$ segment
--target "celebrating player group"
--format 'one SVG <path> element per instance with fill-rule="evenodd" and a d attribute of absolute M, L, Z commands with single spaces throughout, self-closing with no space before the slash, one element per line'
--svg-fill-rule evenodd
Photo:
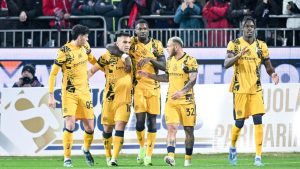
<path fill-rule="evenodd" d="M 152 162 L 153 151 L 155 147 L 157 127 L 156 118 L 160 113 L 160 82 L 168 82 L 169 85 L 165 103 L 164 114 L 168 132 L 166 139 L 167 155 L 163 158 L 166 164 L 172 166 L 176 165 L 175 159 L 176 135 L 179 125 L 182 125 L 185 133 L 185 153 L 183 166 L 191 166 L 194 143 L 194 128 L 196 120 L 196 105 L 193 87 L 197 83 L 198 64 L 196 59 L 184 51 L 184 43 L 180 37 L 171 37 L 167 43 L 168 59 L 164 55 L 162 42 L 149 36 L 149 26 L 145 20 L 138 20 L 135 25 L 135 37 L 126 32 L 116 32 L 116 42 L 107 46 L 105 52 L 97 59 L 92 55 L 88 40 L 89 29 L 85 26 L 75 25 L 72 29 L 72 41 L 67 43 L 59 49 L 49 77 L 49 106 L 55 109 L 55 101 L 53 93 L 57 74 L 61 69 L 63 73 L 62 88 L 62 110 L 65 126 L 63 133 L 64 167 L 73 167 L 71 156 L 74 129 L 76 120 L 82 120 L 84 127 L 83 142 L 82 151 L 86 159 L 88 166 L 94 166 L 94 160 L 90 150 L 94 134 L 94 111 L 88 80 L 99 70 L 104 72 L 106 81 L 103 97 L 103 103 L 101 113 L 101 123 L 103 127 L 102 135 L 105 152 L 107 166 L 119 166 L 119 154 L 123 146 L 125 128 L 131 113 L 131 107 L 133 106 L 136 119 L 135 125 L 137 141 L 140 147 L 137 153 L 137 163 L 146 166 L 156 165 Z M 260 79 L 260 65 L 264 64 L 268 73 L 276 84 L 280 81 L 271 64 L 267 47 L 265 43 L 255 38 L 254 34 L 255 28 L 254 18 L 248 17 L 243 20 L 243 36 L 228 43 L 227 54 L 224 63 L 225 68 L 234 67 L 234 74 L 230 88 L 234 98 L 234 116 L 235 124 L 232 128 L 232 139 L 228 157 L 231 165 L 237 165 L 237 153 L 236 142 L 245 119 L 252 115 L 255 128 L 256 155 L 253 165 L 262 166 L 262 139 L 263 132 L 262 117 L 265 111 L 263 103 Z M 88 70 L 88 62 L 94 65 Z"/>

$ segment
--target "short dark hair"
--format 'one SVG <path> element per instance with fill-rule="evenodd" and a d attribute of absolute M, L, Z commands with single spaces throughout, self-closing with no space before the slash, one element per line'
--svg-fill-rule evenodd
<path fill-rule="evenodd" d="M 123 31 L 119 31 L 115 33 L 116 38 L 123 36 L 130 37 L 131 37 L 131 34 L 129 32 Z"/>
<path fill-rule="evenodd" d="M 244 27 L 245 23 L 248 21 L 252 21 L 253 22 L 255 27 L 256 27 L 256 20 L 251 16 L 245 16 L 242 21 L 242 27 Z"/>
<path fill-rule="evenodd" d="M 28 64 L 24 65 L 24 66 L 22 70 L 22 74 L 25 70 L 26 71 L 30 72 L 34 77 L 35 75 L 36 69 L 34 65 L 32 64 Z"/>
<path fill-rule="evenodd" d="M 149 28 L 149 25 L 147 21 L 143 19 L 140 19 L 135 22 L 135 27 L 139 24 L 146 24 Z"/>
<path fill-rule="evenodd" d="M 73 25 L 72 30 L 71 35 L 72 33 L 72 39 L 75 40 L 77 39 L 79 35 L 82 35 L 89 34 L 89 32 L 90 32 L 88 27 L 78 24 L 74 26 Z"/>

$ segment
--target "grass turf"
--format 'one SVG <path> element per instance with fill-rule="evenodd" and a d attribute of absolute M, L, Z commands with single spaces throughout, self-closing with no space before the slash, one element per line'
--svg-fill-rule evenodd
<path fill-rule="evenodd" d="M 253 166 L 254 156 L 253 154 L 238 154 L 238 166 L 230 166 L 227 159 L 227 154 L 194 154 L 192 161 L 193 165 L 187 168 L 208 169 L 231 169 L 238 168 L 245 169 L 258 168 Z M 62 168 L 63 162 L 63 158 L 58 156 L 36 157 L 13 157 L 8 156 L 4 157 L 0 157 L 0 169 L 58 169 Z M 300 153 L 264 153 L 263 155 L 264 169 L 300 169 Z M 116 168 L 129 168 L 134 169 L 145 168 L 145 166 L 139 165 L 136 162 L 136 155 L 127 155 L 121 154 L 118 162 L 119 166 Z M 148 167 L 152 169 L 170 168 L 163 162 L 163 155 L 153 155 L 152 160 L 153 166 Z M 91 168 L 86 165 L 84 156 L 73 156 L 72 159 L 74 167 L 72 168 L 89 169 Z M 105 157 L 103 156 L 98 156 L 94 155 L 95 162 L 95 166 L 92 168 L 112 168 L 106 166 Z M 171 168 L 183 168 L 183 162 L 184 154 L 176 154 L 176 167 Z"/>

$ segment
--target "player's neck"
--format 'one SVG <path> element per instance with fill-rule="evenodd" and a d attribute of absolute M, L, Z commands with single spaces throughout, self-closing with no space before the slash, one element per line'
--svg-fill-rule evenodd
<path fill-rule="evenodd" d="M 177 52 L 175 56 L 175 57 L 177 60 L 181 59 L 184 55 L 185 54 L 183 50 L 181 50 Z"/>
<path fill-rule="evenodd" d="M 74 46 L 78 47 L 82 46 L 81 45 L 80 46 L 77 40 L 72 40 L 71 42 Z"/>
<path fill-rule="evenodd" d="M 145 38 L 139 39 L 141 38 L 137 39 L 142 43 L 145 44 L 149 43 L 150 39 L 151 38 L 147 37 Z"/>
<path fill-rule="evenodd" d="M 252 44 L 254 41 L 254 37 L 249 37 L 243 36 L 243 39 L 250 44 Z"/>

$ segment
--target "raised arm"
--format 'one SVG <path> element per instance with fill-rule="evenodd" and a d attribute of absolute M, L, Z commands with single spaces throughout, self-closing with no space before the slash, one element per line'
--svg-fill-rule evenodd
<path fill-rule="evenodd" d="M 247 47 L 244 47 L 241 51 L 241 52 L 235 55 L 233 52 L 229 51 L 227 51 L 227 53 L 226 57 L 224 61 L 224 67 L 227 69 L 231 67 L 233 65 L 234 65 L 237 60 L 249 50 Z"/>

